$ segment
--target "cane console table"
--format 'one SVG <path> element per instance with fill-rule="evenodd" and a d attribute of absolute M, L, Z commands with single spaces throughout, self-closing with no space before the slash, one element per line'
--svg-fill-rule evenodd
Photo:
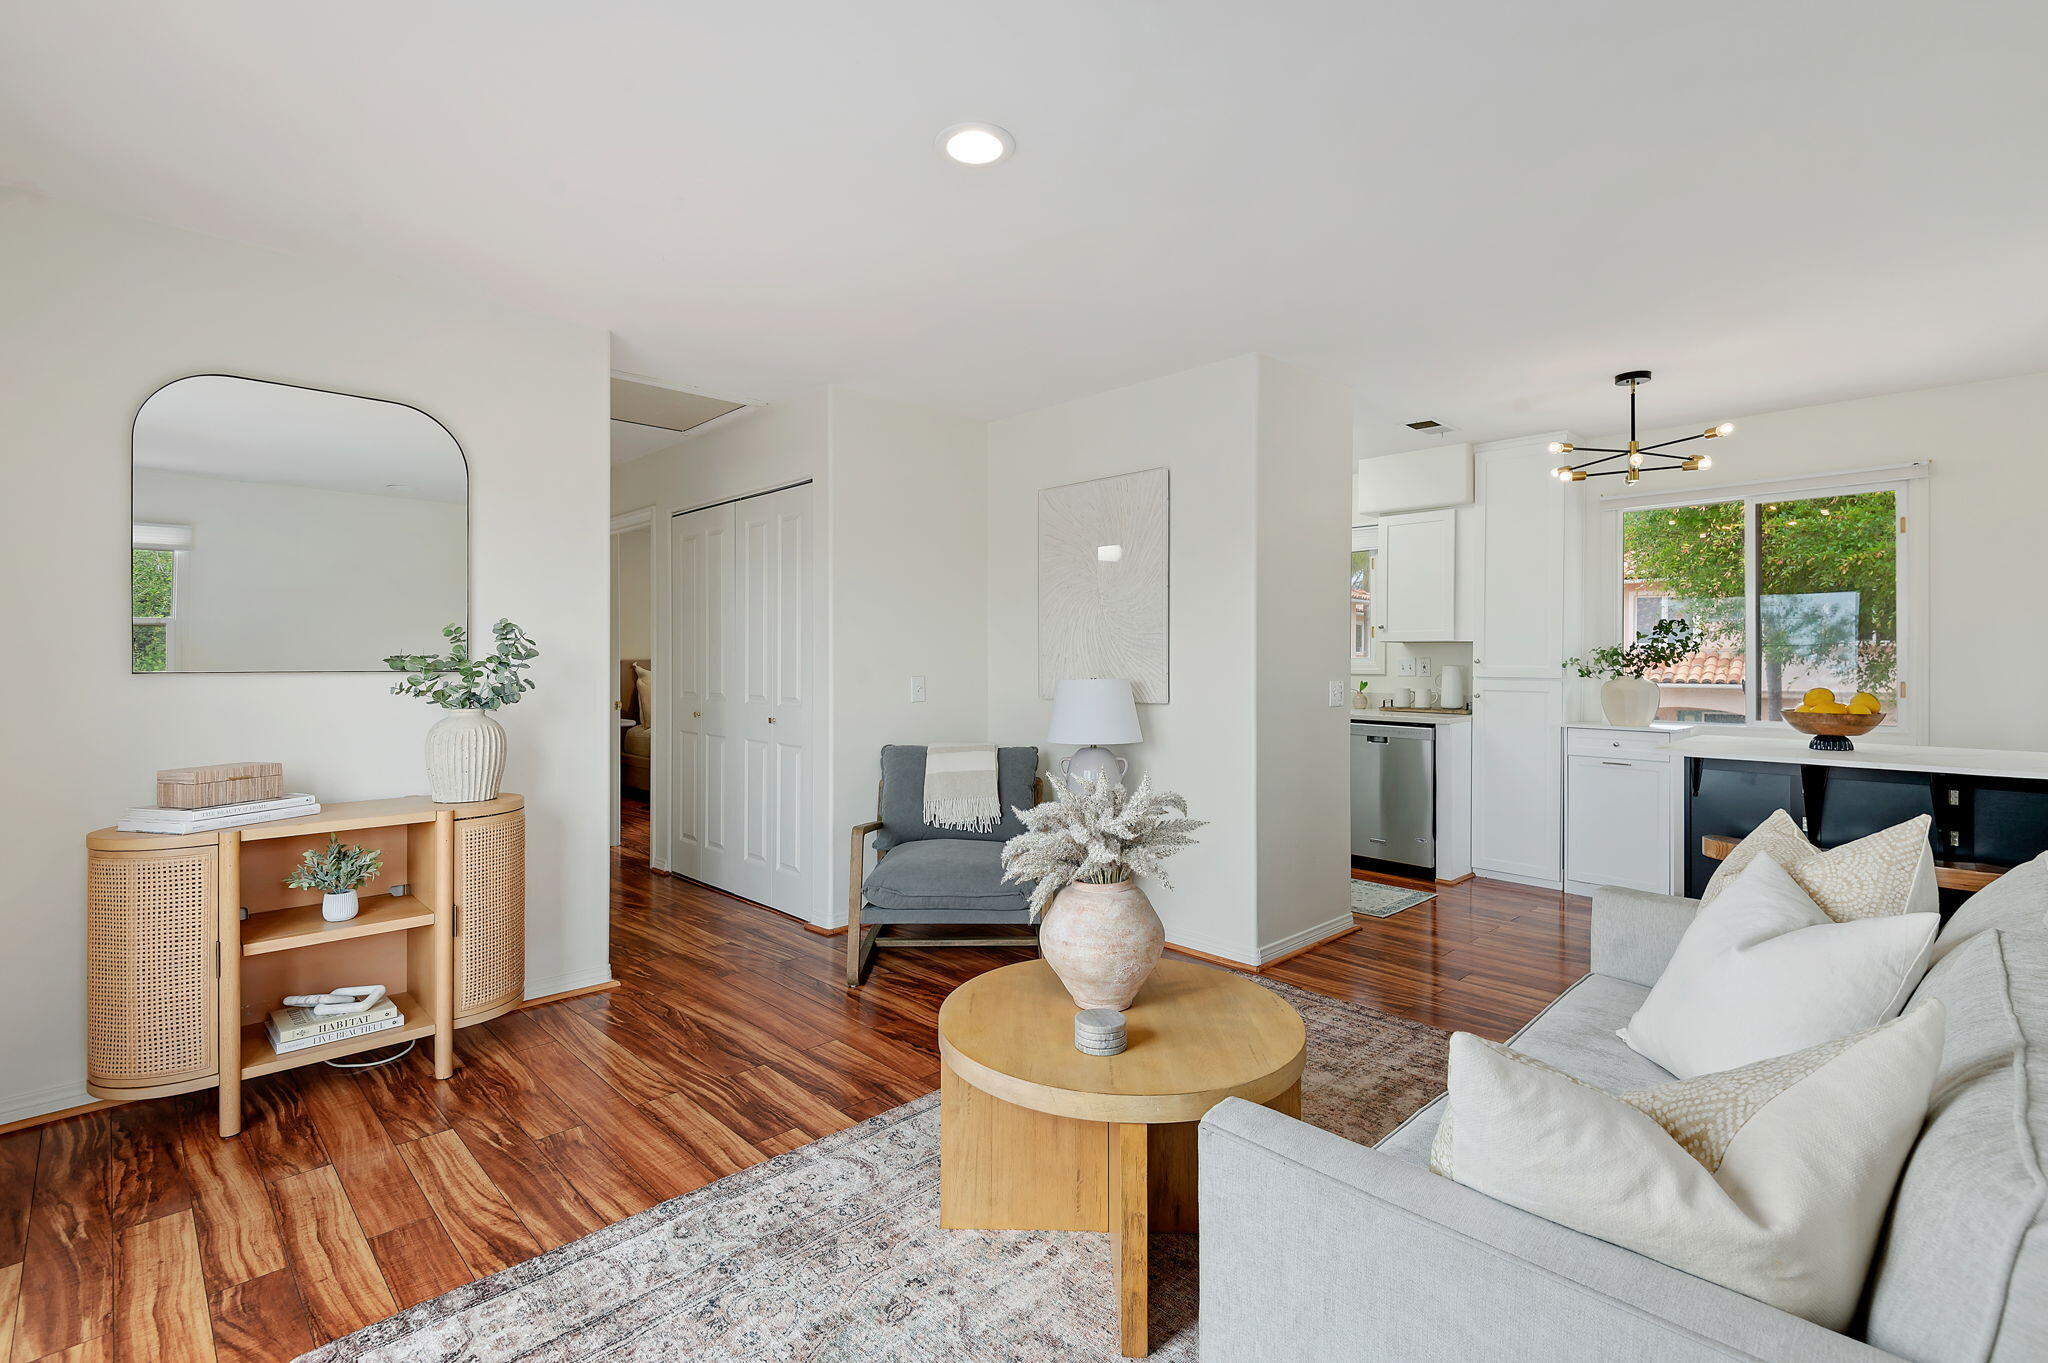
<path fill-rule="evenodd" d="M 122 1100 L 167 1096 L 218 1086 L 221 1135 L 240 1132 L 243 1081 L 408 1040 L 432 1040 L 433 1074 L 443 1080 L 454 1073 L 454 1031 L 516 1008 L 523 994 L 524 800 L 509 794 L 484 802 L 445 805 L 414 797 L 328 805 L 314 816 L 187 835 L 96 831 L 87 837 L 87 1090 L 99 1098 Z M 384 984 L 405 1017 L 402 1026 L 280 1054 L 269 1043 L 263 1022 L 285 997 L 359 984 Z M 380 873 L 361 888 L 359 915 L 339 924 L 322 920 L 319 892 L 290 890 L 283 883 L 304 850 L 325 847 L 329 834 L 384 851 Z"/>

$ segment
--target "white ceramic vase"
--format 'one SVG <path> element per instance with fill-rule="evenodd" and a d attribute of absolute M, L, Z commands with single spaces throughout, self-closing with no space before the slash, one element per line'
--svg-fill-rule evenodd
<path fill-rule="evenodd" d="M 1043 916 L 1039 933 L 1039 949 L 1079 1009 L 1127 1009 L 1163 954 L 1163 924 L 1144 893 L 1130 879 L 1112 884 L 1071 883 L 1057 893 Z"/>
<path fill-rule="evenodd" d="M 1659 707 L 1660 695 L 1658 684 L 1636 677 L 1620 677 L 1605 682 L 1600 691 L 1602 709 L 1609 724 L 1619 727 L 1646 728 L 1655 718 Z"/>
<path fill-rule="evenodd" d="M 323 920 L 330 922 L 342 922 L 355 918 L 359 910 L 358 890 L 323 894 L 321 910 Z"/>
<path fill-rule="evenodd" d="M 496 798 L 505 763 L 506 747 L 505 731 L 486 711 L 478 709 L 457 709 L 435 724 L 427 736 L 426 753 L 430 798 L 437 803 L 460 803 L 484 801 Z"/>

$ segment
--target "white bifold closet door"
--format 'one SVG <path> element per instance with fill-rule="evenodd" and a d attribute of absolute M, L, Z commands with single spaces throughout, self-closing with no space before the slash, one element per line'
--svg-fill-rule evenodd
<path fill-rule="evenodd" d="M 803 485 L 671 518 L 672 608 L 675 614 L 673 680 L 667 688 L 672 719 L 672 871 L 799 917 L 809 918 L 813 712 L 811 641 L 811 486 Z"/>

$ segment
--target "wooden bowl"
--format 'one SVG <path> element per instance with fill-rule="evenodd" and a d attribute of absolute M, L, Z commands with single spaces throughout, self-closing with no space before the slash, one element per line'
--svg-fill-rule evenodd
<path fill-rule="evenodd" d="M 1887 716 L 1883 711 L 1872 714 L 1828 714 L 1783 710 L 1780 715 L 1793 729 L 1813 737 L 1808 747 L 1821 751 L 1852 751 L 1854 746 L 1850 739 L 1867 733 L 1883 723 Z"/>

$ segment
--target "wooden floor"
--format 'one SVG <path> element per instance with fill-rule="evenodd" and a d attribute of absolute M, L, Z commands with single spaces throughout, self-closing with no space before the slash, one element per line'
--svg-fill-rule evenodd
<path fill-rule="evenodd" d="M 126 1105 L 0 1136 L 0 1360 L 279 1360 L 935 1088 L 936 1007 L 961 979 L 1029 954 L 1024 948 L 883 954 L 858 995 L 843 989 L 843 938 L 811 934 L 780 915 L 647 870 L 644 805 L 627 817 L 628 846 L 614 856 L 613 958 L 621 989 L 513 1015 L 459 1034 L 459 1074 L 437 1085 L 418 1054 L 386 1069 L 353 1073 L 313 1066 L 249 1084 L 246 1132 L 225 1142 L 212 1132 L 212 1093 Z M 1504 1038 L 1586 968 L 1585 901 L 1477 880 L 1273 969 L 1271 976 L 1435 1025 Z"/>

